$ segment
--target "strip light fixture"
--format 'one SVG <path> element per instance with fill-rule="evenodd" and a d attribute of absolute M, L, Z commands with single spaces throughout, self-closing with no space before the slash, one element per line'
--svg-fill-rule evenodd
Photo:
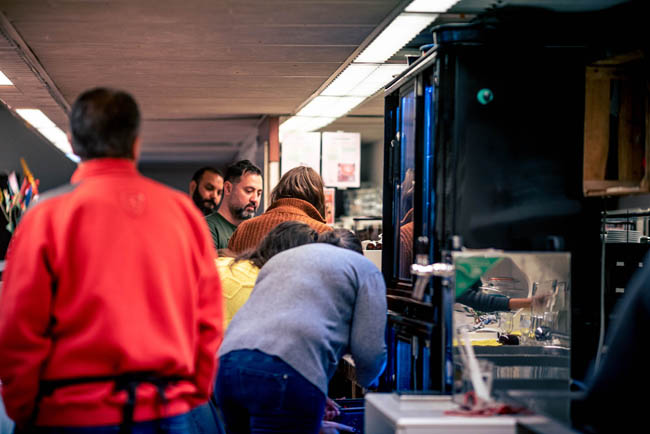
<path fill-rule="evenodd" d="M 391 57 L 437 17 L 437 14 L 417 13 L 413 13 L 403 12 L 394 19 L 353 62 L 360 63 L 370 62 L 375 63 L 383 63 Z"/>
<path fill-rule="evenodd" d="M 348 112 L 374 94 L 407 68 L 406 63 L 400 64 L 384 63 L 435 20 L 437 14 L 448 11 L 458 0 L 414 0 L 390 23 L 380 33 L 319 95 L 315 97 L 295 114 L 280 125 L 280 142 L 289 132 L 300 131 L 312 131 L 322 128 Z"/>
<path fill-rule="evenodd" d="M 16 113 L 32 126 L 44 137 L 60 150 L 70 159 L 76 162 L 80 161 L 79 157 L 74 154 L 66 134 L 39 109 L 16 109 Z"/>
<path fill-rule="evenodd" d="M 1 71 L 0 72 L 0 86 L 13 86 L 13 84 L 9 78 Z"/>

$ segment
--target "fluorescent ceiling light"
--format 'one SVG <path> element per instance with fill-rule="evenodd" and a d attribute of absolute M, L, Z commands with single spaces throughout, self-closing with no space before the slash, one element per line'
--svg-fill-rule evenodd
<path fill-rule="evenodd" d="M 65 156 L 76 163 L 80 163 L 81 162 L 81 158 L 75 154 L 73 153 L 69 153 Z"/>
<path fill-rule="evenodd" d="M 342 116 L 359 104 L 365 99 L 364 97 L 332 96 L 317 96 L 296 114 L 298 116 L 309 116 L 330 117 L 337 118 Z"/>
<path fill-rule="evenodd" d="M 0 85 L 3 86 L 13 86 L 13 84 L 5 74 L 1 71 L 0 72 Z"/>
<path fill-rule="evenodd" d="M 438 16 L 428 11 L 444 11 L 458 0 L 415 0 L 409 6 L 406 12 L 399 15 L 368 45 L 355 60 L 318 95 L 293 116 L 279 126 L 280 142 L 287 133 L 294 131 L 312 131 L 320 129 L 347 113 L 375 93 L 408 67 L 406 63 L 400 64 L 383 64 L 418 34 Z"/>
<path fill-rule="evenodd" d="M 36 129 L 47 128 L 57 127 L 41 110 L 35 109 L 17 109 L 16 111 L 21 117 Z"/>
<path fill-rule="evenodd" d="M 340 74 L 321 94 L 324 96 L 345 96 L 368 97 L 372 95 L 378 90 L 393 79 L 393 77 L 406 69 L 409 66 L 405 64 L 386 64 L 380 65 L 358 64 L 353 63 Z"/>
<path fill-rule="evenodd" d="M 392 80 L 397 75 L 404 71 L 409 66 L 406 64 L 386 64 L 381 65 L 353 89 L 350 91 L 348 95 L 355 96 L 362 96 L 367 97 L 374 94 Z"/>
<path fill-rule="evenodd" d="M 285 136 L 289 133 L 297 131 L 301 131 L 305 132 L 317 130 L 329 124 L 336 119 L 332 117 L 308 117 L 294 116 L 283 122 L 279 127 L 279 137 L 281 142 L 283 141 Z"/>
<path fill-rule="evenodd" d="M 352 90 L 361 83 L 378 68 L 378 65 L 366 64 L 351 64 L 320 94 L 324 96 L 338 96 L 349 95 Z"/>
<path fill-rule="evenodd" d="M 74 161 L 79 161 L 70 157 L 72 150 L 71 146 L 65 133 L 50 120 L 41 110 L 35 109 L 17 109 L 16 112 L 26 121 L 30 124 L 44 137 L 52 143 L 66 155 L 66 156 Z"/>
<path fill-rule="evenodd" d="M 55 145 L 55 146 L 66 154 L 71 153 L 72 149 L 66 135 L 62 130 L 55 126 L 56 127 L 50 128 L 43 128 L 38 130 L 42 135 Z"/>
<path fill-rule="evenodd" d="M 434 14 L 408 13 L 402 13 L 381 32 L 362 52 L 355 60 L 355 63 L 383 63 L 391 57 L 417 35 L 438 16 Z"/>
<path fill-rule="evenodd" d="M 430 13 L 437 12 L 439 13 L 448 11 L 451 7 L 460 0 L 414 0 L 405 8 L 405 12 L 426 12 Z"/>

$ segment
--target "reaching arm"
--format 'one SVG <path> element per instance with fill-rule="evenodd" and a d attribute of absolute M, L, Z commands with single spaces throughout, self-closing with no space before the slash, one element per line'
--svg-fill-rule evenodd
<path fill-rule="evenodd" d="M 471 307 L 476 310 L 484 312 L 501 311 L 505 311 L 509 310 L 509 298 L 501 295 L 485 294 L 477 290 L 470 288 L 464 292 L 464 293 L 457 297 L 456 301 Z"/>

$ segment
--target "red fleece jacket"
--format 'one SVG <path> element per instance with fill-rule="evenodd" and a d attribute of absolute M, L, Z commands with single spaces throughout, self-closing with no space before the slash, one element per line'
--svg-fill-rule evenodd
<path fill-rule="evenodd" d="M 181 376 L 187 379 L 168 385 L 166 393 L 168 404 L 162 408 L 153 385 L 143 384 L 138 388 L 134 419 L 140 421 L 180 414 L 208 399 L 216 368 L 216 353 L 223 334 L 220 280 L 214 263 L 216 255 L 205 221 L 188 197 L 138 174 L 132 161 L 120 159 L 96 159 L 81 164 L 72 178 L 72 184 L 50 198 L 46 198 L 25 214 L 10 243 L 0 301 L 0 377 L 3 383 L 2 393 L 7 412 L 20 426 L 31 416 L 40 380 L 54 380 L 88 376 L 93 377 L 146 371 L 161 376 Z M 40 402 L 37 425 L 91 426 L 120 423 L 126 392 L 115 392 L 113 381 L 61 387 Z"/>

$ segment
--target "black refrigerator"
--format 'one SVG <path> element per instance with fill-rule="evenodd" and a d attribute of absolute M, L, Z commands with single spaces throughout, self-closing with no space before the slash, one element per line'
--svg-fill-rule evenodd
<path fill-rule="evenodd" d="M 383 247 L 382 269 L 388 286 L 389 327 L 386 333 L 390 359 L 382 382 L 385 390 L 449 393 L 453 375 L 450 325 L 452 297 L 446 279 L 433 278 L 422 299 L 413 298 L 414 281 L 409 270 L 418 253 L 430 263 L 449 261 L 452 249 L 500 249 L 510 251 L 559 251 L 571 254 L 571 378 L 583 379 L 596 350 L 599 324 L 597 291 L 600 286 L 600 213 L 603 199 L 583 195 L 583 146 L 585 122 L 585 67 L 612 47 L 601 40 L 597 31 L 603 15 L 580 16 L 527 8 L 501 8 L 467 23 L 439 25 L 432 30 L 434 46 L 385 88 L 385 123 Z M 578 18 L 584 27 L 575 27 Z"/>

